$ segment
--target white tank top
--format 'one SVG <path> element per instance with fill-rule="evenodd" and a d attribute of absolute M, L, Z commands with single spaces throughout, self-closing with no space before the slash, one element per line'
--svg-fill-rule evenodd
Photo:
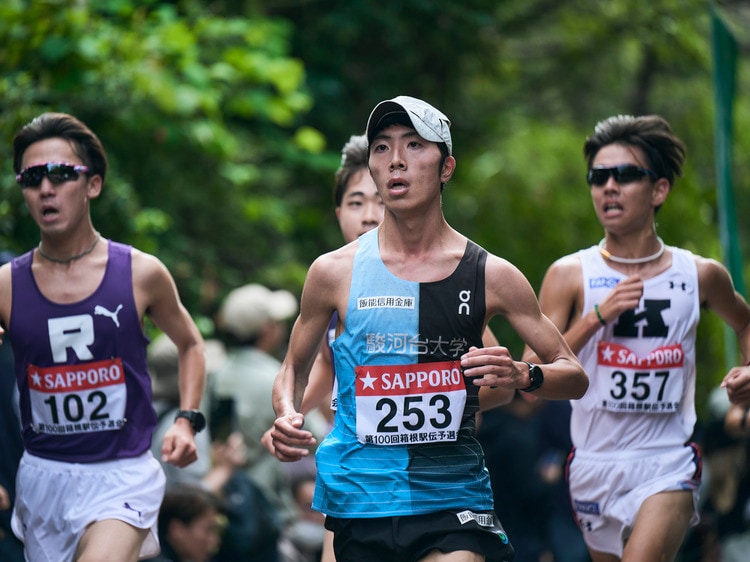
<path fill-rule="evenodd" d="M 637 309 L 624 312 L 620 317 L 599 329 L 578 354 L 590 380 L 589 389 L 583 398 L 572 401 L 571 435 L 574 446 L 582 451 L 622 455 L 632 451 L 681 446 L 691 437 L 696 419 L 695 408 L 695 340 L 700 311 L 698 279 L 695 257 L 687 250 L 671 247 L 672 264 L 666 271 L 644 282 L 644 292 Z M 582 267 L 584 290 L 583 315 L 588 313 L 627 275 L 610 268 L 595 246 L 578 252 Z"/>

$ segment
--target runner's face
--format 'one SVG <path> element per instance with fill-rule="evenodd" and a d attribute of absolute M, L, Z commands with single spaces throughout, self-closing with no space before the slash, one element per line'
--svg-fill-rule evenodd
<path fill-rule="evenodd" d="M 374 228 L 382 221 L 384 213 L 384 206 L 370 173 L 366 168 L 362 168 L 352 175 L 342 199 L 341 206 L 336 208 L 336 213 L 344 240 L 348 243 L 356 239 L 361 235 Z"/>
<path fill-rule="evenodd" d="M 440 168 L 442 157 L 438 144 L 426 140 L 419 136 L 413 128 L 398 124 L 394 124 L 387 127 L 376 135 L 371 144 L 369 160 L 370 171 L 380 194 L 387 207 L 391 206 L 402 200 L 410 201 L 415 199 L 440 197 L 440 184 L 447 182 L 452 175 L 456 162 L 450 155 Z"/>
<path fill-rule="evenodd" d="M 603 186 L 590 186 L 591 197 L 599 220 L 605 229 L 618 230 L 648 227 L 653 223 L 654 207 L 664 201 L 659 199 L 660 191 L 654 188 L 656 183 L 650 176 L 645 176 L 635 181 L 619 184 L 611 175 Z M 626 164 L 630 164 L 644 168 L 650 168 L 649 163 L 641 149 L 637 147 L 618 144 L 609 144 L 600 149 L 592 162 L 592 168 L 613 167 Z"/>
<path fill-rule="evenodd" d="M 77 179 L 55 184 L 45 175 L 39 185 L 22 189 L 24 200 L 33 218 L 41 230 L 48 232 L 63 232 L 73 228 L 88 216 L 88 199 L 98 196 L 101 186 L 101 177 L 79 173 Z M 38 164 L 50 162 L 63 162 L 81 166 L 84 162 L 75 152 L 72 145 L 66 140 L 59 138 L 49 138 L 31 144 L 23 154 L 22 169 Z"/>

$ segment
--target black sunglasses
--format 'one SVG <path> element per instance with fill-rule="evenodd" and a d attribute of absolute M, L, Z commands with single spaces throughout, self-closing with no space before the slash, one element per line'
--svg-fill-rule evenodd
<path fill-rule="evenodd" d="M 23 188 L 39 186 L 44 176 L 47 176 L 50 180 L 55 185 L 70 181 L 77 180 L 80 173 L 88 174 L 88 167 L 83 165 L 75 165 L 62 162 L 47 162 L 47 163 L 30 166 L 21 171 L 16 177 L 16 181 Z"/>
<path fill-rule="evenodd" d="M 649 176 L 655 179 L 657 178 L 657 174 L 651 170 L 630 164 L 624 164 L 613 167 L 592 168 L 588 170 L 587 177 L 587 181 L 589 185 L 598 186 L 602 186 L 606 184 L 611 175 L 618 184 L 624 184 L 634 182 L 639 180 L 645 176 Z"/>

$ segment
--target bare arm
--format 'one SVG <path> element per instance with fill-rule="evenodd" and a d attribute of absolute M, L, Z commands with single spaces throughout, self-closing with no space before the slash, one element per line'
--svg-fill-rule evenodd
<path fill-rule="evenodd" d="M 348 295 L 348 279 L 351 275 L 350 254 L 345 248 L 320 257 L 310 267 L 301 298 L 299 315 L 292 329 L 287 354 L 274 384 L 273 403 L 277 418 L 271 433 L 273 448 L 278 458 L 285 461 L 297 460 L 308 453 L 308 448 L 316 442 L 311 433 L 302 429 L 305 416 L 300 411 L 310 372 L 332 314 L 338 309 L 339 295 Z"/>
<path fill-rule="evenodd" d="M 565 399 L 578 398 L 584 394 L 588 386 L 588 379 L 581 365 L 556 327 L 541 311 L 532 287 L 523 275 L 515 266 L 495 256 L 489 256 L 487 263 L 487 306 L 489 315 L 503 314 L 522 339 L 540 358 L 545 380 L 543 386 L 534 392 L 535 396 L 551 399 Z M 514 361 L 507 348 L 501 347 L 472 350 L 461 359 L 465 374 L 472 376 L 483 376 L 474 384 L 500 386 L 513 390 L 527 388 L 530 383 L 528 366 L 524 361 Z M 485 375 L 495 375 L 495 380 Z"/>
<path fill-rule="evenodd" d="M 735 289 L 728 271 L 724 266 L 715 260 L 704 258 L 697 258 L 696 263 L 698 270 L 701 303 L 709 309 L 714 311 L 735 332 L 740 350 L 746 364 L 750 359 L 750 307 L 746 301 Z M 731 401 L 736 404 L 745 404 L 750 403 L 750 367 L 743 365 L 732 368 L 722 381 L 722 386 L 726 388 Z"/>
<path fill-rule="evenodd" d="M 141 315 L 147 314 L 158 328 L 162 330 L 175 344 L 178 350 L 178 370 L 180 397 L 180 409 L 199 409 L 205 385 L 205 352 L 203 339 L 196 325 L 180 300 L 173 278 L 164 265 L 153 256 L 133 250 L 133 276 L 136 299 Z M 192 428 L 187 420 L 180 418 L 167 432 L 164 438 L 162 449 L 163 460 L 181 467 L 188 465 L 198 458 Z"/>
<path fill-rule="evenodd" d="M 6 263 L 0 267 L 0 344 L 4 342 L 5 330 L 9 324 L 11 309 L 11 294 L 12 290 L 11 275 L 11 263 Z"/>
<path fill-rule="evenodd" d="M 333 365 L 331 361 L 330 353 L 325 339 L 326 335 L 320 346 L 309 375 L 308 382 L 303 397 L 300 409 L 301 413 L 306 414 L 312 410 L 319 406 L 329 407 L 334 375 Z"/>

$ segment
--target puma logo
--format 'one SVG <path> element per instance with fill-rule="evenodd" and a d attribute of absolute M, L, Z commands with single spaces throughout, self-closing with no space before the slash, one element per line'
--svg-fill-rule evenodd
<path fill-rule="evenodd" d="M 112 319 L 116 326 L 119 328 L 120 324 L 117 316 L 123 305 L 121 304 L 117 306 L 114 312 L 108 310 L 100 305 L 96 305 L 94 311 L 94 315 L 101 315 L 106 316 Z"/>
<path fill-rule="evenodd" d="M 134 512 L 138 514 L 139 520 L 143 519 L 142 518 L 142 512 L 134 508 L 127 502 L 126 501 L 123 505 L 124 508 Z"/>

